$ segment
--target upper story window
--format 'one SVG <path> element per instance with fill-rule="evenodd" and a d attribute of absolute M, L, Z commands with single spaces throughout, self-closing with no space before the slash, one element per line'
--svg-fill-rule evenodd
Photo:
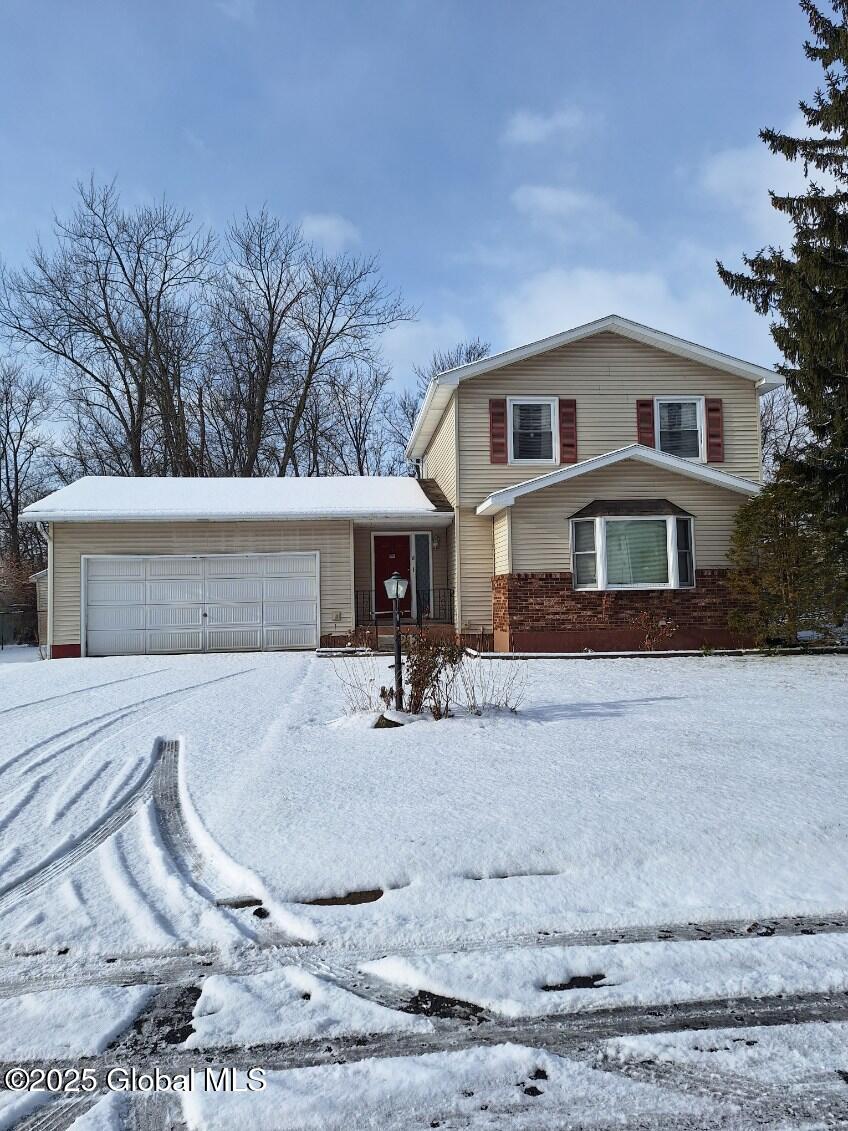
<path fill-rule="evenodd" d="M 691 518 L 672 515 L 616 517 L 602 516 L 571 521 L 573 586 L 578 589 L 644 589 L 693 587 L 695 582 L 692 525 Z"/>
<path fill-rule="evenodd" d="M 509 463 L 557 463 L 559 458 L 558 446 L 558 398 L 538 397 L 512 399 L 508 401 Z"/>
<path fill-rule="evenodd" d="M 706 433 L 704 415 L 704 397 L 695 397 L 674 396 L 654 399 L 656 445 L 661 451 L 680 457 L 706 462 Z"/>

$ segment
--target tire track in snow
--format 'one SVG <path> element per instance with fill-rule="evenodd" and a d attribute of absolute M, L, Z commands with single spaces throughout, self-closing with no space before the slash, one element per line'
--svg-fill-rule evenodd
<path fill-rule="evenodd" d="M 66 698 L 71 698 L 92 691 L 134 681 L 170 671 L 172 669 L 166 668 L 137 674 L 98 684 L 90 685 L 25 703 L 15 705 L 0 710 L 0 717 L 21 710 L 33 710 L 45 704 Z"/>
<path fill-rule="evenodd" d="M 75 838 L 56 854 L 30 868 L 10 883 L 0 888 L 0 913 L 17 904 L 71 868 L 125 825 L 142 802 L 152 797 L 152 777 L 163 752 L 164 740 L 158 738 L 154 744 L 153 757 L 133 789 L 112 809 L 86 831 Z M 255 669 L 243 669 L 236 672 L 158 696 L 148 700 L 133 713 L 139 713 L 152 702 L 179 695 L 187 697 L 198 690 L 248 673 Z M 65 748 L 81 744 L 82 739 Z M 113 720 L 113 724 L 123 720 Z"/>
<path fill-rule="evenodd" d="M 175 689 L 116 708 L 55 733 L 15 754 L 0 766 L 0 774 L 11 768 L 17 768 L 25 773 L 38 768 L 62 754 L 82 746 L 89 740 L 111 729 L 132 716 L 152 714 L 155 709 L 153 705 L 178 696 L 185 696 L 198 690 L 256 670 L 251 668 L 228 674 L 185 687 Z M 93 723 L 102 724 L 54 750 L 49 749 L 53 744 L 87 727 L 91 727 Z M 21 759 L 43 751 L 48 751 L 36 760 L 20 766 Z"/>

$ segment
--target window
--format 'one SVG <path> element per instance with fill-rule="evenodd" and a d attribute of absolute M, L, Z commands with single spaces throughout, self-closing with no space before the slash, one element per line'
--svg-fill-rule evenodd
<path fill-rule="evenodd" d="M 597 580 L 595 538 L 595 521 L 591 519 L 573 522 L 573 537 L 574 581 L 575 587 L 595 587 Z"/>
<path fill-rule="evenodd" d="M 574 587 L 578 589 L 618 589 L 691 588 L 695 584 L 692 521 L 689 517 L 658 516 L 654 517 L 599 517 L 572 521 L 572 567 Z"/>
<path fill-rule="evenodd" d="M 509 462 L 555 463 L 558 459 L 558 435 L 557 398 L 527 398 L 520 400 L 510 400 L 508 404 L 509 416 Z"/>
<path fill-rule="evenodd" d="M 704 398 L 694 397 L 655 398 L 655 429 L 657 446 L 661 451 L 684 458 L 705 461 L 704 442 L 705 433 L 704 422 Z"/>

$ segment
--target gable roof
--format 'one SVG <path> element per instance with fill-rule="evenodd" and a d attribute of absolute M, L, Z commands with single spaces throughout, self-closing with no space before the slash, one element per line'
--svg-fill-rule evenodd
<path fill-rule="evenodd" d="M 721 471 L 715 468 L 634 443 L 608 453 L 560 468 L 556 470 L 490 494 L 477 508 L 476 513 L 480 515 L 494 514 L 511 505 L 522 496 L 611 465 L 630 459 L 636 460 L 743 494 L 751 496 L 760 493 L 761 485 L 753 481 Z"/>
<path fill-rule="evenodd" d="M 26 508 L 21 518 L 27 522 L 63 521 L 80 522 L 125 521 L 324 519 L 329 518 L 360 519 L 445 519 L 441 506 L 429 498 L 418 480 L 407 476 L 372 476 L 232 478 L 194 478 L 85 476 Z"/>
<path fill-rule="evenodd" d="M 431 381 L 415 423 L 406 451 L 407 458 L 413 459 L 423 455 L 454 389 L 463 381 L 604 332 L 612 332 L 658 349 L 752 381 L 761 395 L 783 385 L 785 380 L 774 371 L 657 330 L 615 314 L 610 315 L 528 344 L 520 346 L 438 374 Z"/>

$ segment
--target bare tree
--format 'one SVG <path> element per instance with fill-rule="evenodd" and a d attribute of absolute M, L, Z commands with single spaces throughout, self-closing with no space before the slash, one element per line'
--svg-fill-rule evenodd
<path fill-rule="evenodd" d="M 51 407 L 51 402 L 48 384 L 43 377 L 30 374 L 19 364 L 6 361 L 0 363 L 0 558 L 16 567 L 24 563 L 42 564 L 43 547 L 34 527 L 21 525 L 20 516 L 23 509 L 38 498 L 46 488 L 49 471 L 45 457 L 47 442 L 45 431 Z"/>
<path fill-rule="evenodd" d="M 426 366 L 414 366 L 416 382 L 415 389 L 404 388 L 395 394 L 386 410 L 386 426 L 393 445 L 395 462 L 402 466 L 405 460 L 405 451 L 429 384 L 438 375 L 451 369 L 483 359 L 490 353 L 490 343 L 475 339 L 459 343 L 447 350 L 435 350 Z"/>
<path fill-rule="evenodd" d="M 214 444 L 210 454 L 212 473 L 250 477 L 260 470 L 262 453 L 268 454 L 273 422 L 268 403 L 285 401 L 293 351 L 291 322 L 305 292 L 304 245 L 299 230 L 283 224 L 264 209 L 254 216 L 249 213 L 228 228 L 225 245 L 225 265 L 217 276 L 212 308 L 214 367 L 208 409 Z"/>
<path fill-rule="evenodd" d="M 55 250 L 48 251 L 38 242 L 26 268 L 0 273 L 0 323 L 18 342 L 33 346 L 53 361 L 65 393 L 71 430 L 67 455 L 73 463 L 84 452 L 87 466 L 107 473 L 139 475 L 154 473 L 192 474 L 197 471 L 191 431 L 196 379 L 204 334 L 198 322 L 199 293 L 208 274 L 214 239 L 193 228 L 191 216 L 164 201 L 125 212 L 114 184 L 99 186 L 93 182 L 78 186 L 78 204 L 69 221 L 55 220 Z"/>
<path fill-rule="evenodd" d="M 812 441 L 812 434 L 807 426 L 805 412 L 787 388 L 781 387 L 761 399 L 760 407 L 760 419 L 764 470 L 767 478 L 773 479 L 782 461 L 798 458 Z"/>
<path fill-rule="evenodd" d="M 329 385 L 330 415 L 333 425 L 328 447 L 334 473 L 359 475 L 397 474 L 398 468 L 386 420 L 390 399 L 387 390 L 390 380 L 389 370 L 380 365 L 369 364 L 352 367 L 332 376 Z"/>
<path fill-rule="evenodd" d="M 380 277 L 376 257 L 359 258 L 342 255 L 329 257 L 313 248 L 308 248 L 303 264 L 304 291 L 292 310 L 288 381 L 282 394 L 273 405 L 273 416 L 281 439 L 276 472 L 284 476 L 293 468 L 304 414 L 319 385 L 329 383 L 344 367 L 375 366 L 379 359 L 377 344 L 383 332 L 399 322 L 413 317 L 399 295 L 388 290 Z"/>

